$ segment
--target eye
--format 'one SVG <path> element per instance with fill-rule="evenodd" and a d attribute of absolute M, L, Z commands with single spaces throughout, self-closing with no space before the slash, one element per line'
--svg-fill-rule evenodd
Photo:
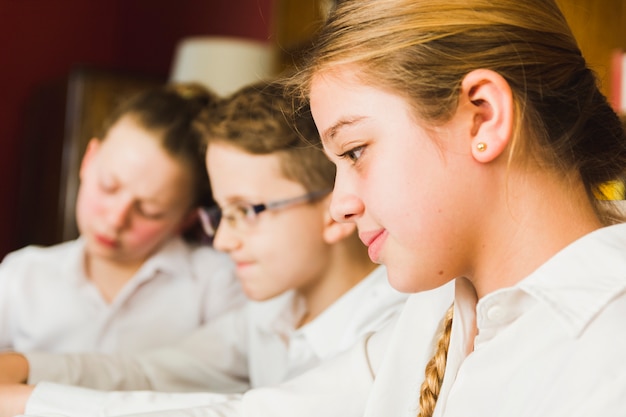
<path fill-rule="evenodd" d="M 241 220 L 247 217 L 250 210 L 251 209 L 249 205 L 241 204 L 236 204 L 229 206 L 225 207 L 222 211 L 222 218 L 232 225 Z"/>
<path fill-rule="evenodd" d="M 99 187 L 102 191 L 106 193 L 110 193 L 114 192 L 116 188 L 116 184 L 112 177 L 102 177 L 98 182 Z"/>
<path fill-rule="evenodd" d="M 164 213 L 160 211 L 156 211 L 153 209 L 146 208 L 141 206 L 142 205 L 138 205 L 136 209 L 138 214 L 142 217 L 151 220 L 158 220 L 164 217 Z"/>
<path fill-rule="evenodd" d="M 150 202 L 143 201 L 140 199 L 134 201 L 134 207 L 133 209 L 136 214 L 141 217 L 148 220 L 159 220 L 167 216 L 171 212 L 169 206 L 164 206 Z"/>
<path fill-rule="evenodd" d="M 358 161 L 360 159 L 365 148 L 365 146 L 358 146 L 356 147 L 351 149 L 339 155 L 337 155 L 341 158 L 346 158 L 353 162 L 354 163 Z"/>

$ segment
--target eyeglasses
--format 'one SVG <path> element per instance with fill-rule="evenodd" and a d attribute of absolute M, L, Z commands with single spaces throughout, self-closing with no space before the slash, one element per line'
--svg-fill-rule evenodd
<path fill-rule="evenodd" d="M 253 226 L 256 222 L 258 215 L 263 212 L 287 208 L 306 202 L 312 202 L 330 193 L 332 189 L 326 189 L 305 194 L 297 197 L 258 204 L 252 204 L 243 202 L 230 205 L 223 208 L 223 209 L 218 206 L 208 207 L 199 207 L 199 214 L 203 228 L 209 238 L 215 237 L 219 226 L 222 219 L 226 221 L 233 229 L 241 230 Z"/>

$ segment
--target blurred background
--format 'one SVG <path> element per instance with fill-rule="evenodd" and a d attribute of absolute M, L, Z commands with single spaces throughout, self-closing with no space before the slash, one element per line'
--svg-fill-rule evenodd
<path fill-rule="evenodd" d="M 239 67 L 253 69 L 253 75 L 263 76 L 265 72 L 277 73 L 292 65 L 309 43 L 332 1 L 328 0 L 0 0 L 0 52 L 4 57 L 1 62 L 0 126 L 0 257 L 27 244 L 52 244 L 74 237 L 73 202 L 78 164 L 86 143 L 99 123 L 98 116 L 107 112 L 118 94 L 126 94 L 135 89 L 170 80 L 182 61 L 180 48 L 186 41 L 213 38 L 252 45 L 253 58 L 236 57 Z M 599 75 L 603 92 L 609 96 L 616 94 L 615 53 L 626 49 L 626 0 L 558 0 L 568 19 L 587 59 Z M 254 69 L 260 59 L 269 60 L 271 66 Z M 231 58 L 218 58 L 213 60 L 219 64 Z M 188 56 L 185 61 L 198 68 Z M 249 66 L 244 59 L 253 59 Z"/>

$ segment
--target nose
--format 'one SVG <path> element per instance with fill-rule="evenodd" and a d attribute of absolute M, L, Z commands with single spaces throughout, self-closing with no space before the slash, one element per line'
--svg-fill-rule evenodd
<path fill-rule="evenodd" d="M 213 240 L 213 246 L 216 250 L 228 253 L 237 249 L 241 246 L 241 240 L 232 226 L 224 219 L 222 219 L 215 233 Z"/>
<path fill-rule="evenodd" d="M 126 198 L 119 197 L 111 200 L 108 206 L 106 219 L 109 224 L 113 229 L 118 230 L 122 229 L 127 226 L 130 222 L 130 217 L 133 206 L 133 201 Z"/>
<path fill-rule="evenodd" d="M 340 182 L 336 181 L 332 196 L 330 207 L 330 213 L 334 220 L 338 222 L 354 222 L 364 213 L 364 205 L 361 199 L 353 192 L 346 187 Z"/>

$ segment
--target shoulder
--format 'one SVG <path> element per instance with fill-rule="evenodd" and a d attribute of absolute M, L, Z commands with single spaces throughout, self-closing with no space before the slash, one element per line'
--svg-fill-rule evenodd
<path fill-rule="evenodd" d="M 14 290 L 27 288 L 30 293 L 36 290 L 41 291 L 46 291 L 50 289 L 49 284 L 54 281 L 56 286 L 60 283 L 59 279 L 64 280 L 73 278 L 73 265 L 78 264 L 83 246 L 76 241 L 72 241 L 48 247 L 36 246 L 28 246 L 8 254 L 2 261 L 0 265 L 0 284 L 4 289 L 13 288 Z"/>
<path fill-rule="evenodd" d="M 47 247 L 35 245 L 30 245 L 10 253 L 6 255 L 1 264 L 3 268 L 8 267 L 17 267 L 21 265 L 27 267 L 47 266 L 54 267 L 62 263 L 64 258 L 77 256 L 82 250 L 82 244 L 75 240 Z"/>

